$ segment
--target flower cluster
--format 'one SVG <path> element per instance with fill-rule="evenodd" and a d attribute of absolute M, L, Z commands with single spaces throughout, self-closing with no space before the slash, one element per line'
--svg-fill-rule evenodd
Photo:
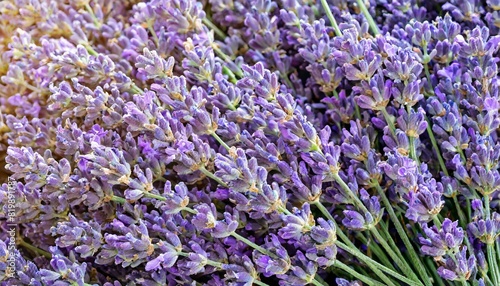
<path fill-rule="evenodd" d="M 0 285 L 290 285 L 389 286 L 500 285 L 500 104 L 498 63 L 500 59 L 500 1 L 452 0 L 447 1 L 303 0 L 150 0 L 146 1 L 76 0 L 0 0 L 0 184 Z"/>

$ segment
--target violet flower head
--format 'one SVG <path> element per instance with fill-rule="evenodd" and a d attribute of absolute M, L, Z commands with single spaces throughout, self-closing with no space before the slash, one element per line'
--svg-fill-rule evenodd
<path fill-rule="evenodd" d="M 454 254 L 451 254 L 454 256 L 445 259 L 445 265 L 438 268 L 437 273 L 444 279 L 452 281 L 457 280 L 463 279 L 468 280 L 476 268 L 476 259 L 474 255 L 467 257 L 467 247 L 463 246 L 461 250 Z"/>
<path fill-rule="evenodd" d="M 468 228 L 469 232 L 476 238 L 478 238 L 482 242 L 486 244 L 493 245 L 497 239 L 500 235 L 500 215 L 496 212 L 492 214 L 492 219 L 482 219 L 469 223 Z"/>
<path fill-rule="evenodd" d="M 278 275 L 276 276 L 287 282 L 283 285 L 302 285 L 310 283 L 314 278 L 318 269 L 317 265 L 313 262 L 308 260 L 304 254 L 299 250 L 296 255 L 292 258 L 292 262 L 294 266 L 292 266 L 291 270 L 288 274 Z"/>
<path fill-rule="evenodd" d="M 382 74 L 375 74 L 369 82 L 369 86 L 366 86 L 367 90 L 360 90 L 361 95 L 357 96 L 356 99 L 357 104 L 362 108 L 370 110 L 383 110 L 388 104 L 391 97 L 392 83 L 391 79 L 384 82 Z"/>
<path fill-rule="evenodd" d="M 10 255 L 13 255 L 8 250 L 7 244 L 4 243 L 4 241 L 0 240 L 0 279 L 2 279 L 2 280 L 11 275 L 11 273 L 7 273 L 7 270 L 8 266 L 7 261 Z"/>
<path fill-rule="evenodd" d="M 421 100 L 425 97 L 420 91 L 422 85 L 420 80 L 416 80 L 407 83 L 406 85 L 402 86 L 400 84 L 391 86 L 391 93 L 394 99 L 394 101 L 398 103 L 403 106 L 413 106 L 417 104 Z"/>
<path fill-rule="evenodd" d="M 444 205 L 443 195 L 442 190 L 442 186 L 433 191 L 432 191 L 427 187 L 423 185 L 419 185 L 417 192 L 410 192 L 408 195 L 409 198 L 408 203 L 408 208 L 405 216 L 409 219 L 415 222 L 420 223 L 425 223 L 430 221 L 439 214 Z"/>
<path fill-rule="evenodd" d="M 349 158 L 354 159 L 361 162 L 367 159 L 369 153 L 371 149 L 370 143 L 371 139 L 371 135 L 368 129 L 362 127 L 359 121 L 351 121 L 349 130 L 344 129 L 343 131 L 344 141 L 341 146 L 341 150 L 343 154 Z"/>
<path fill-rule="evenodd" d="M 279 275 L 284 274 L 290 269 L 291 265 L 291 261 L 289 256 L 285 248 L 281 244 L 278 237 L 271 233 L 270 237 L 266 237 L 265 248 L 266 249 L 275 255 L 270 256 L 256 251 L 253 252 L 253 259 L 258 270 L 263 273 L 264 276 L 269 277 L 275 275 Z"/>
<path fill-rule="evenodd" d="M 282 220 L 286 225 L 279 230 L 278 233 L 281 238 L 288 240 L 296 241 L 300 241 L 303 237 L 304 233 L 308 232 L 315 224 L 314 217 L 311 212 L 309 204 L 305 203 L 301 209 L 295 208 L 294 209 L 293 213 L 288 215 L 284 214 L 281 215 Z"/>
<path fill-rule="evenodd" d="M 80 222 L 77 218 L 71 215 L 68 222 L 60 223 L 55 227 L 51 227 L 52 236 L 59 236 L 56 240 L 56 245 L 61 248 L 65 248 L 72 247 L 76 253 L 77 253 L 83 258 L 91 257 L 99 251 L 102 245 L 103 238 L 101 232 L 101 228 L 96 222 L 84 223 Z"/>
<path fill-rule="evenodd" d="M 382 59 L 380 55 L 372 52 L 368 52 L 370 53 L 365 54 L 365 58 L 357 62 L 357 67 L 349 63 L 344 64 L 343 66 L 346 78 L 353 81 L 362 80 L 369 81 L 373 76 L 377 70 L 382 64 Z"/>
<path fill-rule="evenodd" d="M 100 176 L 106 182 L 113 185 L 120 184 L 128 184 L 130 179 L 131 171 L 130 165 L 124 157 L 123 151 L 121 151 L 115 148 L 105 147 L 102 146 L 96 142 L 92 142 L 92 147 L 93 153 L 87 155 L 83 155 L 79 158 L 88 160 L 92 166 L 91 171 L 91 175 Z"/>
<path fill-rule="evenodd" d="M 397 118 L 397 122 L 400 129 L 406 133 L 408 137 L 417 138 L 423 133 L 424 133 L 427 127 L 427 122 L 425 119 L 425 115 L 424 110 L 420 109 L 416 112 L 411 112 L 409 115 L 403 108 L 399 112 L 399 117 Z"/>
<path fill-rule="evenodd" d="M 218 154 L 214 163 L 218 169 L 214 175 L 224 180 L 233 191 L 242 193 L 250 191 L 250 192 L 259 193 L 263 183 L 266 181 L 267 173 L 265 169 L 260 170 L 258 167 L 256 158 L 252 158 L 248 159 L 243 149 L 236 149 L 234 155 L 226 155 Z"/>
<path fill-rule="evenodd" d="M 388 154 L 388 159 L 384 162 L 382 161 L 378 163 L 380 167 L 385 173 L 388 177 L 397 183 L 398 191 L 405 193 L 416 190 L 417 186 L 417 178 L 415 174 L 418 174 L 417 164 L 411 159 L 398 153 L 393 154 Z"/>
<path fill-rule="evenodd" d="M 192 221 L 195 227 L 200 231 L 208 231 L 213 237 L 217 238 L 221 238 L 230 236 L 237 228 L 239 224 L 238 221 L 238 214 L 235 210 L 233 214 L 226 212 L 223 214 L 224 218 L 222 221 L 217 220 L 217 212 L 214 205 L 201 204 L 195 207 L 196 214 Z"/>
<path fill-rule="evenodd" d="M 5 168 L 15 173 L 12 177 L 14 179 L 18 179 L 23 178 L 27 181 L 29 188 L 35 189 L 45 185 L 45 180 L 42 179 L 47 176 L 49 171 L 49 167 L 45 158 L 31 148 L 19 148 L 15 147 L 7 150 L 8 157 L 6 159 L 7 164 Z"/>
<path fill-rule="evenodd" d="M 497 253 L 500 248 L 500 135 L 500 95 L 498 69 L 500 58 L 500 0 L 446 0 L 432 1 L 398 0 L 317 1 L 305 0 L 161 0 L 139 1 L 75 0 L 0 0 L 0 155 L 0 210 L 0 285 L 211 285 L 408 285 L 500 285 Z"/>
<path fill-rule="evenodd" d="M 183 183 L 177 184 L 172 191 L 171 187 L 171 183 L 166 181 L 164 189 L 164 194 L 166 201 L 161 203 L 161 208 L 164 213 L 170 214 L 174 214 L 178 213 L 183 210 L 188 206 L 190 200 L 189 199 L 187 186 Z"/>
<path fill-rule="evenodd" d="M 151 242 L 147 228 L 143 221 L 139 221 L 139 225 L 131 225 L 127 227 L 121 222 L 117 220 L 113 221 L 120 226 L 122 234 L 106 234 L 104 237 L 105 244 L 104 242 L 102 249 L 97 256 L 97 263 L 104 265 L 112 263 L 120 264 L 125 267 L 129 266 L 129 265 L 134 267 L 146 262 L 148 257 L 154 252 L 154 247 Z"/>
<path fill-rule="evenodd" d="M 179 256 L 178 252 L 182 250 L 182 245 L 180 240 L 178 236 L 174 233 L 168 232 L 166 235 L 166 240 L 157 243 L 159 255 L 155 258 L 147 262 L 145 266 L 145 271 L 153 271 L 157 269 L 172 267 L 176 262 Z M 152 254 L 153 257 L 156 254 Z"/>
<path fill-rule="evenodd" d="M 429 228 L 427 225 L 423 225 L 423 229 L 425 234 L 427 238 L 420 237 L 420 242 L 422 245 L 421 250 L 424 254 L 435 257 L 441 257 L 447 254 L 456 253 L 459 249 L 462 244 L 465 235 L 463 229 L 460 227 L 458 227 L 458 221 L 453 222 L 446 218 L 443 222 L 441 227 L 439 230 L 435 225 Z"/>
<path fill-rule="evenodd" d="M 373 217 L 370 213 L 365 213 L 365 216 L 360 213 L 356 211 L 348 210 L 343 211 L 345 217 L 342 221 L 342 224 L 346 227 L 352 230 L 361 230 L 361 231 L 369 229 L 373 227 L 375 223 L 375 221 Z"/>
<path fill-rule="evenodd" d="M 60 279 L 63 281 L 74 283 L 78 285 L 85 283 L 86 266 L 87 267 L 85 262 L 80 264 L 76 261 L 72 261 L 66 257 L 63 256 L 62 253 L 57 253 L 53 255 L 50 264 L 53 270 L 41 269 L 39 272 L 41 279 L 44 283 L 48 283 L 57 281 Z"/>
<path fill-rule="evenodd" d="M 234 264 L 224 264 L 223 269 L 227 271 L 227 281 L 233 281 L 236 283 L 241 283 L 244 285 L 248 285 L 253 284 L 255 280 L 259 279 L 259 273 L 256 269 L 251 259 L 247 256 L 240 257 L 234 257 Z"/>
<path fill-rule="evenodd" d="M 172 73 L 174 66 L 175 59 L 171 57 L 166 60 L 160 57 L 156 51 L 151 51 L 144 47 L 143 54 L 145 55 L 138 55 L 137 60 L 136 67 L 138 68 L 138 72 L 137 77 L 145 79 L 152 79 L 159 78 L 160 80 L 165 77 L 172 76 Z"/>
<path fill-rule="evenodd" d="M 314 247 L 320 250 L 324 249 L 328 247 L 333 247 L 337 239 L 336 228 L 334 222 L 325 220 L 322 218 L 318 218 L 317 221 L 318 225 L 313 226 L 311 229 L 310 235 L 312 239 L 315 243 Z"/>
<path fill-rule="evenodd" d="M 417 80 L 417 76 L 423 71 L 423 67 L 415 57 L 411 51 L 407 49 L 399 49 L 397 54 L 390 58 L 384 61 L 386 67 L 385 74 L 396 83 L 409 83 L 413 82 Z"/>
<path fill-rule="evenodd" d="M 209 254 L 203 249 L 201 245 L 191 240 L 189 247 L 193 251 L 189 253 L 187 258 L 183 261 L 179 261 L 178 264 L 179 268 L 183 270 L 186 273 L 190 275 L 204 273 L 205 269 L 208 265 Z"/>
<path fill-rule="evenodd" d="M 249 205 L 251 209 L 257 212 L 261 213 L 266 214 L 270 213 L 274 211 L 281 211 L 286 208 L 287 197 L 286 192 L 284 188 L 279 186 L 275 181 L 271 184 L 273 185 L 263 184 L 262 188 L 262 192 L 259 192 L 254 198 L 249 201 Z"/>

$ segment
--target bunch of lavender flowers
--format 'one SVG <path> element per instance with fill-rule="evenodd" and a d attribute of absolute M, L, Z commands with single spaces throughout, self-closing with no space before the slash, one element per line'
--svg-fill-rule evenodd
<path fill-rule="evenodd" d="M 70 0 L 7 0 L 0 2 L 0 167 L 0 285 L 339 285 L 410 286 L 455 285 L 500 285 L 500 162 L 498 65 L 500 53 L 500 1 L 453 0 L 449 1 L 275 0 L 152 0 L 148 1 Z"/>

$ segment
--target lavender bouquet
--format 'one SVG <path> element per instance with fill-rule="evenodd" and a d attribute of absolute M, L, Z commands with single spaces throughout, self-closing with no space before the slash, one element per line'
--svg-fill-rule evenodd
<path fill-rule="evenodd" d="M 391 286 L 500 285 L 500 158 L 499 117 L 500 0 L 199 0 L 5 0 L 0 2 L 0 168 L 0 285 L 242 285 Z"/>

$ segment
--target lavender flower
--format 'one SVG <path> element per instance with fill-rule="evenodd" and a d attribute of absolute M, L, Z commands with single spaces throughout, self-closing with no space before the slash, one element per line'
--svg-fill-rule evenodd
<path fill-rule="evenodd" d="M 94 0 L 0 0 L 0 155 L 0 229 L 0 278 L 2 285 L 259 285 L 464 285 L 500 285 L 498 207 L 500 203 L 499 82 L 500 0 L 381 1 L 233 0 L 108 1 Z"/>
<path fill-rule="evenodd" d="M 127 234 L 105 234 L 104 239 L 105 243 L 103 244 L 102 249 L 97 256 L 97 263 L 102 264 L 116 263 L 120 264 L 124 267 L 130 266 L 134 267 L 142 263 L 146 262 L 147 258 L 154 252 L 154 247 L 151 243 L 146 226 L 141 220 L 138 225 L 133 225 L 126 227 L 121 221 L 115 220 L 114 222 L 117 227 L 121 227 L 121 231 Z"/>
<path fill-rule="evenodd" d="M 500 218 L 499 214 L 495 212 L 493 215 L 492 219 L 485 219 L 487 220 L 482 219 L 475 222 L 471 222 L 468 228 L 472 235 L 477 238 L 482 242 L 490 245 L 494 244 L 500 234 Z"/>
<path fill-rule="evenodd" d="M 275 235 L 271 235 L 271 237 L 267 239 L 266 244 L 266 249 L 270 250 L 272 253 L 276 253 L 277 257 L 270 257 L 269 255 L 265 255 L 259 252 L 255 251 L 253 253 L 255 265 L 257 266 L 257 270 L 259 270 L 264 276 L 268 277 L 274 275 L 278 275 L 285 274 L 289 270 L 291 266 L 291 262 L 287 252 L 280 242 L 278 237 Z"/>
<path fill-rule="evenodd" d="M 444 203 L 442 195 L 442 192 L 438 190 L 432 191 L 428 188 L 426 186 L 420 185 L 417 192 L 411 192 L 408 194 L 409 198 L 408 205 L 408 209 L 406 213 L 406 217 L 415 222 L 421 223 L 425 223 L 430 221 L 437 216 L 443 207 Z"/>
<path fill-rule="evenodd" d="M 463 242 L 464 236 L 464 231 L 459 227 L 457 221 L 453 222 L 449 219 L 445 219 L 440 230 L 435 226 L 429 228 L 425 224 L 423 227 L 427 238 L 420 238 L 420 242 L 422 245 L 421 249 L 424 254 L 436 257 L 440 257 L 446 254 L 454 253 L 458 252 L 459 248 Z"/>
<path fill-rule="evenodd" d="M 444 279 L 453 281 L 463 279 L 468 280 L 472 274 L 476 267 L 476 260 L 474 256 L 467 257 L 467 247 L 463 247 L 462 249 L 451 257 L 445 260 L 445 265 L 438 268 L 438 274 Z"/>

